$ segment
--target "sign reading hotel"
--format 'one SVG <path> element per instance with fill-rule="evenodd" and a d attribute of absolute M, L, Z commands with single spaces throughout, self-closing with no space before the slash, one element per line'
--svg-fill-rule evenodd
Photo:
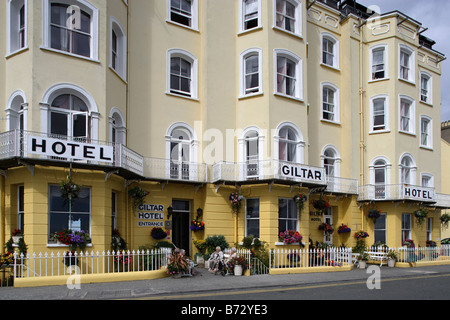
<path fill-rule="evenodd" d="M 413 186 L 415 187 L 404 186 L 404 198 L 413 200 L 424 201 L 433 201 L 434 199 L 434 190 L 429 188 L 424 188 Z"/>
<path fill-rule="evenodd" d="M 281 176 L 285 177 L 285 178 L 303 181 L 311 182 L 319 184 L 326 184 L 325 177 L 325 170 L 323 169 L 307 167 L 297 164 L 286 164 L 281 167 Z"/>
<path fill-rule="evenodd" d="M 76 160 L 96 161 L 109 163 L 113 163 L 113 155 L 114 151 L 112 146 L 102 146 L 74 141 L 62 140 L 52 138 L 35 136 L 28 136 L 28 143 L 27 150 L 28 154 L 42 155 L 52 157 L 59 157 Z"/>
<path fill-rule="evenodd" d="M 138 207 L 138 219 L 143 221 L 138 221 L 138 227 L 164 227 L 164 205 L 144 204 Z"/>

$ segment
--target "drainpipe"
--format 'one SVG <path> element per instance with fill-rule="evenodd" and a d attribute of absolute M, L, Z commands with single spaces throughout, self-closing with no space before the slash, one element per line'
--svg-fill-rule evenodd
<path fill-rule="evenodd" d="M 360 41 L 359 46 L 359 87 L 360 109 L 359 115 L 360 117 L 360 185 L 366 185 L 365 170 L 366 157 L 365 156 L 366 149 L 365 130 L 365 113 L 364 106 L 365 106 L 364 99 L 365 97 L 364 78 L 364 26 L 367 21 L 362 21 L 360 17 L 359 20 Z M 365 230 L 364 229 L 364 206 L 361 211 L 361 229 Z"/>
<path fill-rule="evenodd" d="M 5 202 L 5 176 L 1 175 L 1 191 L 0 189 L 1 195 L 1 204 L 0 211 L 1 209 L 0 216 L 1 217 L 0 224 L 1 224 L 0 231 L 0 245 L 2 249 L 5 245 L 5 234 L 6 230 L 5 228 L 6 220 L 6 216 L 5 207 L 6 209 Z"/>

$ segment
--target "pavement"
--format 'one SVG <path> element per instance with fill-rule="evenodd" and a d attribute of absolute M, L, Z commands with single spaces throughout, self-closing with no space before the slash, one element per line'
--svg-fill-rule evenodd
<path fill-rule="evenodd" d="M 123 282 L 88 284 L 80 284 L 79 288 L 70 289 L 66 286 L 57 286 L 22 288 L 6 287 L 0 288 L 0 300 L 101 300 L 130 299 L 134 300 L 151 298 L 162 300 L 168 295 L 175 294 L 203 294 L 219 290 L 234 290 L 272 288 L 280 286 L 297 286 L 358 281 L 366 281 L 373 273 L 368 273 L 368 269 L 354 269 L 350 271 L 299 274 L 277 275 L 229 276 L 213 275 L 203 268 L 196 268 L 197 274 L 191 277 L 155 279 Z M 390 268 L 386 266 L 381 267 L 381 279 L 408 277 L 418 277 L 416 276 L 450 273 L 450 265 L 440 266 L 419 267 L 407 268 Z M 209 300 L 206 295 L 205 300 Z"/>

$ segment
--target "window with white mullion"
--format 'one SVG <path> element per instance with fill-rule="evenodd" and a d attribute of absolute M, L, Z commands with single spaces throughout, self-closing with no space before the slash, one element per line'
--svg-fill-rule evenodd
<path fill-rule="evenodd" d="M 187 96 L 191 96 L 191 80 L 192 82 L 191 73 L 191 63 L 179 57 L 172 57 L 171 60 L 170 85 L 170 92 L 179 94 Z"/>
<path fill-rule="evenodd" d="M 401 103 L 401 110 L 400 129 L 403 131 L 409 132 L 410 131 L 411 113 L 410 115 L 411 109 L 411 104 L 408 102 L 404 100 L 402 100 Z"/>
<path fill-rule="evenodd" d="M 409 80 L 410 68 L 409 64 L 410 56 L 408 53 L 402 50 L 400 53 L 400 76 L 402 79 Z"/>
<path fill-rule="evenodd" d="M 290 60 L 285 57 L 278 57 L 277 68 L 277 77 L 278 81 L 277 86 L 277 92 L 280 93 L 292 96 L 296 95 L 295 94 L 296 81 L 297 81 L 295 72 L 296 66 L 294 62 Z"/>
<path fill-rule="evenodd" d="M 244 0 L 244 30 L 248 30 L 259 26 L 259 0 Z"/>
<path fill-rule="evenodd" d="M 433 143 L 432 140 L 432 119 L 426 116 L 422 116 L 421 119 L 421 138 L 420 145 L 423 147 L 432 148 Z"/>
<path fill-rule="evenodd" d="M 111 60 L 111 65 L 113 69 L 116 69 L 117 65 L 118 51 L 118 40 L 117 35 L 113 29 L 112 32 L 112 38 L 111 51 L 112 55 Z"/>
<path fill-rule="evenodd" d="M 260 88 L 259 79 L 259 57 L 257 53 L 246 58 L 245 59 L 245 94 L 247 94 L 259 92 Z"/>
<path fill-rule="evenodd" d="M 25 13 L 25 5 L 23 5 L 19 11 L 19 21 L 18 40 L 19 46 L 20 48 L 24 48 L 25 46 L 25 18 L 26 20 Z"/>
<path fill-rule="evenodd" d="M 192 1 L 190 0 L 171 0 L 170 8 L 171 12 L 171 21 L 179 23 L 187 26 L 192 27 Z"/>
<path fill-rule="evenodd" d="M 334 44 L 330 39 L 324 38 L 323 39 L 323 57 L 322 62 L 327 65 L 333 66 L 334 64 Z"/>
<path fill-rule="evenodd" d="M 296 25 L 296 6 L 290 2 L 286 0 L 276 0 L 276 26 L 284 30 L 294 33 L 298 33 L 295 27 Z"/>
<path fill-rule="evenodd" d="M 333 121 L 334 120 L 335 106 L 335 99 L 334 94 L 335 92 L 331 88 L 325 87 L 323 89 L 323 119 L 325 120 L 329 120 Z"/>
<path fill-rule="evenodd" d="M 384 130 L 386 129 L 385 116 L 385 99 L 375 99 L 373 103 L 373 130 L 375 131 Z"/>
<path fill-rule="evenodd" d="M 373 50 L 373 54 L 372 73 L 372 80 L 381 79 L 385 78 L 385 70 L 384 55 L 385 51 L 384 47 L 379 49 Z"/>

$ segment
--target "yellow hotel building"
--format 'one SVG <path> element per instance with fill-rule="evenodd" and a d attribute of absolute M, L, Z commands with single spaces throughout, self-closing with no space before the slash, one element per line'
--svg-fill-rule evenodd
<path fill-rule="evenodd" d="M 418 246 L 425 246 L 427 240 L 439 241 L 441 234 L 440 214 L 450 203 L 441 186 L 441 63 L 446 56 L 433 49 L 434 41 L 423 36 L 426 26 L 398 11 L 378 15 L 353 1 L 315 0 L 2 0 L 0 14 L 0 99 L 3 112 L 0 124 L 0 240 L 3 247 L 15 229 L 22 229 L 29 252 L 67 252 L 67 246 L 55 242 L 50 235 L 64 229 L 87 231 L 93 239 L 87 250 L 110 250 L 113 229 L 118 229 L 131 250 L 156 243 L 150 234 L 155 225 L 167 230 L 167 239 L 190 254 L 198 252 L 192 241 L 214 235 L 224 235 L 230 244 L 239 243 L 247 234 L 257 236 L 272 248 L 287 248 L 278 235 L 285 230 L 299 230 L 307 247 L 310 241 L 350 247 L 355 244 L 352 234 L 362 229 L 370 234 L 367 243 L 382 242 L 390 246 L 401 246 L 404 239 L 413 239 Z M 82 188 L 69 205 L 63 198 L 60 184 L 68 178 Z M 141 207 L 135 208 L 129 192 L 137 186 L 148 192 Z M 240 212 L 234 215 L 229 198 L 234 191 L 243 195 Z M 422 208 L 429 212 L 425 223 L 419 226 L 413 213 Z M 190 231 L 191 221 L 197 217 L 207 225 L 203 231 Z M 293 198 L 298 192 L 306 196 L 303 210 L 299 211 Z M 324 199 L 330 206 L 320 214 L 313 204 L 314 200 Z M 318 229 L 325 221 L 336 230 L 331 236 Z M 367 213 L 372 209 L 380 210 L 382 216 L 374 223 Z M 336 232 L 343 223 L 353 230 L 350 234 Z"/>

